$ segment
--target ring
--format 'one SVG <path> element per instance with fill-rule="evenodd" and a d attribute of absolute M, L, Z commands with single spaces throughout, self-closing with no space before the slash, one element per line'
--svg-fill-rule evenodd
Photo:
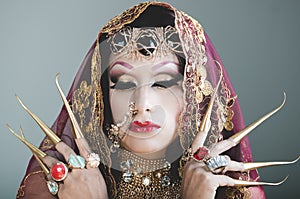
<path fill-rule="evenodd" d="M 64 163 L 60 162 L 56 163 L 51 167 L 51 173 L 50 171 L 51 176 L 53 179 L 53 180 L 57 181 L 61 181 L 65 179 L 68 173 L 68 169 L 66 165 Z"/>
<path fill-rule="evenodd" d="M 76 156 L 72 154 L 69 157 L 68 165 L 70 169 L 83 169 L 85 166 L 85 160 L 82 156 L 76 155 Z"/>
<path fill-rule="evenodd" d="M 92 168 L 97 168 L 99 166 L 100 162 L 100 158 L 98 154 L 94 153 L 90 153 L 87 157 L 86 162 L 87 162 L 87 166 L 91 167 Z"/>
<path fill-rule="evenodd" d="M 203 146 L 204 147 L 199 147 L 196 152 L 192 155 L 193 159 L 198 162 L 205 162 L 210 159 L 211 159 L 210 155 L 209 154 L 209 150 L 208 148 Z"/>
<path fill-rule="evenodd" d="M 51 180 L 47 181 L 47 186 L 49 190 L 52 195 L 56 195 L 58 192 L 58 185 L 55 181 Z"/>
<path fill-rule="evenodd" d="M 205 163 L 210 170 L 213 171 L 217 170 L 218 169 L 226 167 L 228 165 L 228 161 L 226 157 L 221 155 L 217 155 L 219 156 L 216 156 L 207 160 L 206 162 L 205 160 Z"/>

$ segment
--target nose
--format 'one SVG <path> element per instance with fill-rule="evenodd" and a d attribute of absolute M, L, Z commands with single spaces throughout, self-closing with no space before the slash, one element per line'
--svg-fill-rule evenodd
<path fill-rule="evenodd" d="M 143 114 L 152 112 L 151 111 L 153 106 L 153 102 L 152 102 L 154 97 L 155 97 L 153 92 L 152 94 L 152 90 L 151 87 L 147 85 L 143 85 L 136 89 L 136 90 L 132 97 L 132 101 L 135 102 L 135 107 L 138 113 L 139 114 Z"/>

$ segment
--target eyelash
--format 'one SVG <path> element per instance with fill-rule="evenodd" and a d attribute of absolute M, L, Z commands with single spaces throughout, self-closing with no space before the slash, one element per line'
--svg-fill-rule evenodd
<path fill-rule="evenodd" d="M 131 82 L 126 82 L 118 81 L 115 83 L 109 88 L 113 89 L 122 90 L 127 90 L 131 89 L 136 88 L 136 84 Z M 152 85 L 152 87 L 165 88 L 169 88 L 175 85 L 176 85 L 179 80 L 178 78 L 172 78 L 171 80 L 161 81 L 154 82 Z"/>

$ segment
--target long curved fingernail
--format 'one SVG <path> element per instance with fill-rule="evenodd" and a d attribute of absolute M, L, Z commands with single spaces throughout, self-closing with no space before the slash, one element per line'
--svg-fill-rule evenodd
<path fill-rule="evenodd" d="M 206 111 L 202 119 L 200 124 L 199 131 L 202 132 L 205 130 L 207 123 L 210 119 L 210 118 L 212 111 L 213 106 L 217 92 L 223 76 L 222 71 L 219 79 L 219 80 L 215 89 L 214 90 L 213 95 L 212 95 L 210 100 Z"/>
<path fill-rule="evenodd" d="M 244 169 L 247 170 L 251 170 L 255 169 L 260 168 L 271 166 L 284 165 L 296 163 L 300 158 L 300 155 L 299 157 L 292 161 L 285 161 L 269 162 L 254 162 L 244 163 Z"/>
<path fill-rule="evenodd" d="M 288 176 L 286 176 L 282 181 L 273 183 L 271 182 L 264 182 L 248 181 L 238 180 L 234 179 L 234 185 L 237 186 L 261 186 L 266 185 L 271 186 L 275 186 L 279 185 L 283 183 L 287 180 Z"/>
<path fill-rule="evenodd" d="M 22 106 L 37 123 L 43 131 L 49 138 L 54 144 L 55 145 L 61 141 L 61 140 L 48 126 L 33 113 L 24 105 L 20 98 L 16 95 L 16 99 L 17 98 L 19 102 Z"/>
<path fill-rule="evenodd" d="M 237 144 L 247 135 L 255 128 L 271 116 L 282 108 L 285 103 L 286 99 L 286 95 L 284 92 L 284 97 L 283 101 L 280 106 L 279 106 L 275 109 L 262 117 L 248 126 L 242 130 L 238 132 L 229 138 L 230 139 L 231 139 Z"/>
<path fill-rule="evenodd" d="M 48 168 L 42 161 L 34 152 L 33 154 L 34 156 L 37 161 L 42 169 L 45 175 L 48 177 L 48 176 L 50 173 L 49 169 Z"/>
<path fill-rule="evenodd" d="M 14 132 L 12 128 L 11 128 L 9 124 L 6 124 L 7 127 L 13 135 L 14 135 L 26 145 L 32 152 L 32 153 L 36 155 L 40 158 L 42 158 L 46 156 L 47 154 L 42 151 L 35 146 L 30 143 L 26 140 L 24 136 L 21 137 L 21 136 Z M 23 136 L 23 131 L 22 134 Z"/>
<path fill-rule="evenodd" d="M 68 113 L 71 120 L 72 125 L 73 129 L 73 135 L 75 138 L 76 139 L 82 138 L 84 137 L 82 133 L 78 123 L 76 119 L 74 114 L 73 113 L 69 104 L 60 86 L 58 80 L 59 74 L 57 74 L 56 77 L 56 82 L 57 88 L 64 103 Z"/>

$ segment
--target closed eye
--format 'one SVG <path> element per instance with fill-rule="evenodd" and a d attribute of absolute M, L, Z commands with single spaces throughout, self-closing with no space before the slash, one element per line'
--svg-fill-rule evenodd
<path fill-rule="evenodd" d="M 125 82 L 119 81 L 115 83 L 113 83 L 115 84 L 110 87 L 112 89 L 122 90 L 126 90 L 134 88 L 136 88 L 136 84 L 132 82 Z"/>
<path fill-rule="evenodd" d="M 153 87 L 168 88 L 173 87 L 171 86 L 177 85 L 179 80 L 180 80 L 181 75 L 179 75 L 169 80 L 159 81 L 154 82 L 152 86 Z"/>

